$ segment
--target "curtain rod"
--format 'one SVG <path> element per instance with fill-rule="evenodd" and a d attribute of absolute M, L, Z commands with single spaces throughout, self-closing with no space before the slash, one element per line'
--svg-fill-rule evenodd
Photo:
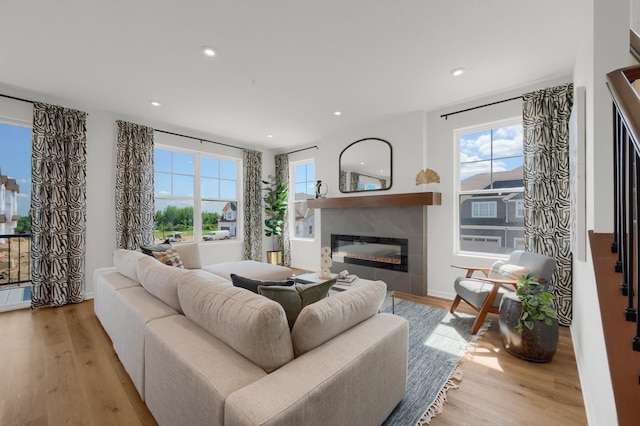
<path fill-rule="evenodd" d="M 29 103 L 33 104 L 36 102 L 34 101 L 22 98 L 12 96 L 3 94 L 0 94 L 0 98 L 1 97 L 7 98 L 15 100 Z"/>
<path fill-rule="evenodd" d="M 518 96 L 511 98 L 502 100 L 486 104 L 457 111 L 445 114 L 443 114 L 439 117 L 443 118 L 448 119 L 448 116 L 457 114 L 469 111 L 486 107 L 506 102 L 519 99 L 523 99 L 523 96 Z"/>
<path fill-rule="evenodd" d="M 200 141 L 202 144 L 202 142 L 206 142 L 225 146 L 241 150 L 244 150 L 244 148 L 224 143 L 205 139 L 186 135 L 167 131 L 153 128 L 155 129 L 152 129 L 157 132 L 163 133 L 176 136 L 187 138 Z"/>
<path fill-rule="evenodd" d="M 303 151 L 311 149 L 318 149 L 318 146 L 316 145 L 308 147 L 304 148 L 303 148 L 296 150 L 280 154 L 283 155 L 287 155 Z"/>

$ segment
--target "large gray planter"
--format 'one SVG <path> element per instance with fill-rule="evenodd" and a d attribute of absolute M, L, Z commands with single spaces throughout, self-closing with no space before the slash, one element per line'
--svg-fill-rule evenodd
<path fill-rule="evenodd" d="M 500 331 L 504 348 L 508 352 L 517 357 L 530 361 L 543 363 L 551 361 L 558 347 L 559 333 L 558 321 L 554 319 L 552 325 L 545 324 L 544 321 L 535 321 L 533 329 L 524 328 L 521 335 L 516 328 L 521 314 L 522 305 L 519 297 L 514 294 L 503 295 L 500 307 L 499 320 Z"/>

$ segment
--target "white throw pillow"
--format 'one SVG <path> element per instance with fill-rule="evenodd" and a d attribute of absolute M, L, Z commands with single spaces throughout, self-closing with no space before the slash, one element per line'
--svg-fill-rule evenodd
<path fill-rule="evenodd" d="M 528 268 L 517 265 L 509 264 L 499 260 L 494 263 L 491 268 L 488 277 L 494 279 L 502 279 L 515 280 L 519 279 L 521 275 L 526 275 L 528 272 Z"/>
<path fill-rule="evenodd" d="M 177 251 L 183 264 L 184 268 L 189 269 L 202 269 L 200 254 L 198 244 L 194 243 L 190 244 L 177 244 L 171 247 Z"/>

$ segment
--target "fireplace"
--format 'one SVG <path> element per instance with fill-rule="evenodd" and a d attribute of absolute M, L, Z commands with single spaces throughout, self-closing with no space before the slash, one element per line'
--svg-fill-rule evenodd
<path fill-rule="evenodd" d="M 332 261 L 341 262 L 347 264 L 355 264 L 359 265 L 404 272 L 408 272 L 408 239 L 375 237 L 334 234 L 331 234 L 331 243 Z"/>

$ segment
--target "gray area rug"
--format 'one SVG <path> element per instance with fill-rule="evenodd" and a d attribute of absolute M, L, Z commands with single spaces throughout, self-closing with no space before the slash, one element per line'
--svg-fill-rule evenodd
<path fill-rule="evenodd" d="M 461 380 L 461 374 L 457 366 L 461 358 L 465 353 L 468 345 L 488 327 L 488 321 L 475 337 L 469 333 L 476 317 L 462 313 L 451 314 L 445 310 L 396 298 L 395 303 L 395 314 L 409 320 L 408 374 L 406 395 L 385 422 L 386 426 L 399 425 L 403 426 L 427 424 L 431 418 L 442 411 L 442 406 L 446 398 L 446 391 L 457 386 L 453 380 Z M 380 311 L 391 313 L 391 298 L 387 298 Z"/>

